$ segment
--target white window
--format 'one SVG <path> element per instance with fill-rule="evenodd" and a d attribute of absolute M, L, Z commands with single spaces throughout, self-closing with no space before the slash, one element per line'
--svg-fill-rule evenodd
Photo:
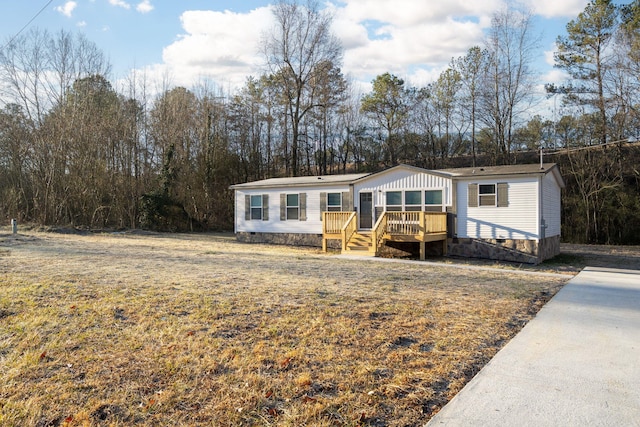
<path fill-rule="evenodd" d="M 342 194 L 340 193 L 327 193 L 327 211 L 334 212 L 340 212 L 342 209 Z"/>
<path fill-rule="evenodd" d="M 424 190 L 389 191 L 385 193 L 386 199 L 385 207 L 387 211 L 414 211 L 443 212 L 443 190 L 439 189 L 437 190 Z"/>
<path fill-rule="evenodd" d="M 496 184 L 478 184 L 478 206 L 496 206 Z"/>
<path fill-rule="evenodd" d="M 299 194 L 286 194 L 286 220 L 299 220 Z"/>
<path fill-rule="evenodd" d="M 422 211 L 422 206 L 421 191 L 416 190 L 414 191 L 404 191 L 404 200 L 405 204 L 404 211 Z"/>
<path fill-rule="evenodd" d="M 443 203 L 442 198 L 443 200 L 442 190 L 427 190 L 424 192 L 425 200 L 425 211 L 430 212 L 443 212 Z"/>
<path fill-rule="evenodd" d="M 402 211 L 403 206 L 402 205 L 402 191 L 390 191 L 386 193 L 386 211 Z"/>
<path fill-rule="evenodd" d="M 250 220 L 263 220 L 263 206 L 262 195 L 252 195 L 250 198 Z"/>

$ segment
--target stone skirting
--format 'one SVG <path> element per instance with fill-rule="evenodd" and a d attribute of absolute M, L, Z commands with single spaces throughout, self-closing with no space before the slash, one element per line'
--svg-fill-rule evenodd
<path fill-rule="evenodd" d="M 553 236 L 540 240 L 538 243 L 538 258 L 540 262 L 550 259 L 560 254 L 560 236 Z"/>
<path fill-rule="evenodd" d="M 554 257 L 560 253 L 560 240 L 559 236 L 553 236 L 539 241 L 531 240 L 488 239 L 454 238 L 448 240 L 448 255 L 470 258 L 476 258 L 533 264 L 537 264 L 547 259 Z"/>
<path fill-rule="evenodd" d="M 553 236 L 539 241 L 531 240 L 509 240 L 458 238 L 448 239 L 447 255 L 468 258 L 476 258 L 533 264 L 537 264 L 547 259 L 552 258 L 560 253 L 560 236 Z M 246 243 L 261 243 L 299 246 L 322 247 L 322 234 L 286 233 L 237 232 L 236 237 L 238 241 Z M 333 239 L 327 242 L 328 247 L 334 249 L 341 249 L 341 240 Z"/>
<path fill-rule="evenodd" d="M 236 237 L 239 242 L 248 243 L 261 243 L 285 245 L 299 246 L 322 247 L 322 234 L 290 233 L 273 233 L 251 232 L 237 232 Z M 341 244 L 340 240 L 332 240 L 334 239 L 328 241 L 328 247 L 333 248 L 341 248 Z"/>

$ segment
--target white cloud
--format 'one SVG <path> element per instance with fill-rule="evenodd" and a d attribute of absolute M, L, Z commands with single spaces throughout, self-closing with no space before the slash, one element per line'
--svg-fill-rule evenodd
<path fill-rule="evenodd" d="M 565 84 L 571 77 L 565 71 L 560 69 L 554 68 L 549 71 L 542 76 L 540 80 L 545 83 L 550 83 L 554 84 L 559 85 Z"/>
<path fill-rule="evenodd" d="M 85 21 L 79 21 L 76 25 L 78 26 L 76 27 L 83 28 L 87 26 L 87 22 Z"/>
<path fill-rule="evenodd" d="M 369 69 L 375 70 L 376 74 L 391 66 L 401 69 L 416 64 L 431 67 L 450 62 L 452 57 L 464 54 L 471 46 L 482 43 L 483 34 L 480 25 L 471 23 L 457 22 L 453 20 L 448 20 L 438 23 L 426 23 L 404 28 L 396 27 L 390 27 L 386 28 L 389 38 L 368 41 L 367 45 L 345 52 L 345 66 L 353 70 L 360 69 L 363 73 Z"/>
<path fill-rule="evenodd" d="M 538 80 L 539 82 L 535 87 L 537 103 L 533 107 L 531 114 L 537 114 L 546 119 L 558 119 L 562 114 L 563 105 L 562 102 L 562 96 L 549 96 L 546 91 L 545 85 L 550 83 L 559 86 L 566 84 L 570 77 L 565 71 L 557 68 L 552 68 L 542 74 Z"/>
<path fill-rule="evenodd" d="M 410 70 L 407 75 L 403 76 L 406 80 L 409 86 L 418 87 L 423 87 L 432 82 L 436 81 L 442 72 L 444 72 L 448 66 L 448 64 L 444 64 L 440 67 L 426 68 L 423 67 L 417 68 L 414 70 Z"/>
<path fill-rule="evenodd" d="M 477 16 L 488 14 L 500 8 L 502 1 L 498 0 L 473 1 L 461 0 L 430 1 L 426 6 L 424 1 L 408 0 L 396 0 L 392 2 L 385 0 L 344 0 L 343 14 L 349 19 L 361 22 L 367 20 L 374 20 L 388 23 L 393 26 L 412 26 L 432 22 L 440 22 L 452 16 L 460 17 Z"/>
<path fill-rule="evenodd" d="M 554 55 L 557 50 L 556 44 L 555 43 L 551 46 L 551 50 L 546 50 L 544 51 L 544 55 L 545 63 L 550 66 L 554 66 L 555 62 Z"/>
<path fill-rule="evenodd" d="M 131 5 L 130 4 L 123 0 L 109 0 L 109 3 L 114 6 L 121 7 L 125 9 L 130 9 L 131 7 Z"/>
<path fill-rule="evenodd" d="M 269 7 L 262 7 L 245 14 L 223 11 L 188 11 L 183 13 L 181 17 L 182 26 L 186 33 L 163 50 L 163 60 L 179 84 L 187 84 L 205 77 L 211 78 L 219 84 L 241 85 L 249 75 L 258 75 L 261 58 L 258 51 L 260 35 L 271 25 L 272 15 Z"/>
<path fill-rule="evenodd" d="M 536 14 L 540 15 L 547 18 L 561 17 L 566 18 L 575 18 L 578 14 L 584 10 L 588 3 L 588 0 L 525 0 L 525 4 Z"/>
<path fill-rule="evenodd" d="M 504 7 L 506 0 L 446 0 L 432 1 L 426 6 L 424 0 L 328 0 L 327 9 L 334 16 L 333 29 L 344 47 L 343 72 L 360 85 L 366 87 L 376 75 L 390 71 L 413 85 L 424 85 L 435 80 L 454 58 L 464 55 L 473 46 L 482 45 L 493 14 Z M 165 74 L 169 73 L 178 84 L 187 86 L 206 76 L 219 84 L 234 86 L 242 85 L 248 75 L 261 75 L 262 56 L 257 52 L 261 34 L 273 24 L 273 18 L 269 7 L 262 7 L 246 13 L 237 13 L 229 11 L 186 11 L 180 16 L 184 32 L 175 42 L 163 49 L 163 63 L 153 67 L 155 75 L 160 69 Z M 522 0 L 540 14 L 557 17 L 576 17 L 588 0 Z M 552 65 L 552 52 L 540 51 L 540 63 Z M 150 0 L 143 0 L 138 6 L 145 4 L 152 7 Z M 113 4 L 124 0 L 109 0 Z"/>
<path fill-rule="evenodd" d="M 333 6 L 331 10 L 334 15 L 334 30 L 343 42 L 345 50 L 344 68 L 357 79 L 369 81 L 377 75 L 386 72 L 391 72 L 412 82 L 424 84 L 434 80 L 453 58 L 465 54 L 470 47 L 482 44 L 484 35 L 483 31 L 490 24 L 491 14 L 502 6 L 501 0 L 491 0 L 480 2 L 472 2 L 464 0 L 454 0 L 431 2 L 427 8 L 423 2 L 414 0 L 399 0 L 392 2 L 385 0 L 346 0 L 343 7 Z"/>
<path fill-rule="evenodd" d="M 144 0 L 138 4 L 136 7 L 136 10 L 141 13 L 147 13 L 151 12 L 154 8 L 154 6 L 152 5 L 150 0 Z"/>
<path fill-rule="evenodd" d="M 64 5 L 55 7 L 55 10 L 60 13 L 68 17 L 71 17 L 72 15 L 73 10 L 77 7 L 77 2 L 73 1 L 67 1 Z"/>
<path fill-rule="evenodd" d="M 415 85 L 422 85 L 434 80 L 453 58 L 465 54 L 470 47 L 483 43 L 483 31 L 490 23 L 491 14 L 502 6 L 501 0 L 488 0 L 481 2 L 470 2 L 466 0 L 451 0 L 434 2 L 426 8 L 421 0 L 346 0 L 339 5 L 329 3 L 327 7 L 334 17 L 333 30 L 342 42 L 345 53 L 344 57 L 343 72 L 362 85 L 367 85 L 375 76 L 389 71 Z M 154 67 L 153 75 L 161 68 L 165 74 L 169 69 L 177 84 L 187 85 L 204 77 L 209 77 L 219 84 L 235 86 L 242 85 L 248 75 L 260 75 L 262 58 L 258 51 L 261 34 L 272 26 L 273 18 L 269 7 L 262 7 L 247 13 L 236 13 L 229 11 L 187 11 L 182 14 L 181 21 L 185 34 L 163 50 L 163 65 Z"/>

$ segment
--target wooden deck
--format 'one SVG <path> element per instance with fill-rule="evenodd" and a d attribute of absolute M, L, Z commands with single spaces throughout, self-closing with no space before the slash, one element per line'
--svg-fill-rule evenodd
<path fill-rule="evenodd" d="M 447 244 L 447 214 L 442 212 L 420 212 L 385 212 L 377 221 L 370 233 L 360 233 L 357 229 L 357 216 L 355 212 L 323 212 L 323 251 L 327 251 L 327 239 L 340 239 L 342 243 L 342 252 L 364 252 L 376 256 L 387 241 L 404 242 L 420 242 L 420 259 L 425 260 L 426 242 L 443 241 L 443 253 L 446 254 Z"/>

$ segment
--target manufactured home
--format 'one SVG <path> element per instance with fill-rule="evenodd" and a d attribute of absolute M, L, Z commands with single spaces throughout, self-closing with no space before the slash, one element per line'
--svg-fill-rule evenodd
<path fill-rule="evenodd" d="M 557 164 L 539 164 L 431 170 L 401 165 L 377 173 L 275 178 L 233 185 L 235 192 L 235 233 L 239 241 L 301 245 L 338 248 L 345 252 L 378 255 L 389 245 L 412 243 L 419 247 L 420 258 L 424 259 L 427 251 L 436 251 L 443 255 L 503 260 L 535 264 L 559 254 L 561 226 L 561 193 L 564 183 Z"/>

